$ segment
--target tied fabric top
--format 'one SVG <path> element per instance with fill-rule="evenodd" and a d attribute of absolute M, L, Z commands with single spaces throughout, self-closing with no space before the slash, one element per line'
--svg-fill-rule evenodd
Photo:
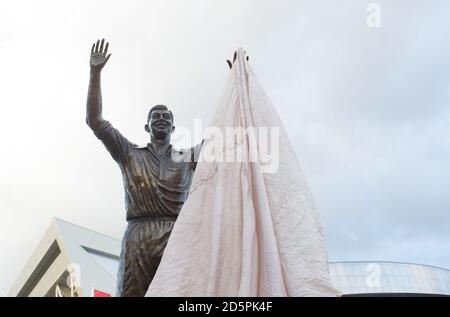
<path fill-rule="evenodd" d="M 139 147 L 129 141 L 106 120 L 94 132 L 97 138 L 101 140 L 121 169 L 123 178 L 125 193 L 126 219 L 130 220 L 142 218 L 163 217 L 176 217 L 188 196 L 193 174 L 195 170 L 198 156 L 202 144 L 200 144 L 187 150 L 174 150 L 170 144 L 163 154 L 158 155 L 151 143 L 144 147 Z"/>

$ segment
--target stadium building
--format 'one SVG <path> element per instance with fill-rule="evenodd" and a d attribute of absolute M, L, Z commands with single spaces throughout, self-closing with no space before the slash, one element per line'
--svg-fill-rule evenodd
<path fill-rule="evenodd" d="M 71 297 L 105 297 L 114 296 L 119 257 L 121 245 L 119 240 L 59 219 L 54 220 L 7 295 L 15 297 L 53 297 L 58 296 Z M 330 273 L 333 284 L 345 296 L 450 296 L 450 270 L 432 266 L 418 264 L 375 261 L 359 262 L 330 262 Z"/>

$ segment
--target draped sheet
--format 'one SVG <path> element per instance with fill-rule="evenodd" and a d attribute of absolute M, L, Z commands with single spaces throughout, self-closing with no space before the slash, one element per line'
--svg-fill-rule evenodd
<path fill-rule="evenodd" d="M 239 48 L 238 57 L 233 66 L 222 98 L 217 108 L 211 125 L 223 131 L 228 127 L 256 128 L 260 127 L 279 128 L 278 148 L 279 158 L 278 168 L 272 171 L 260 161 L 214 162 L 200 161 L 195 172 L 189 196 L 180 213 L 172 232 L 157 272 L 145 296 L 335 296 L 339 294 L 330 284 L 327 256 L 318 215 L 311 194 L 282 124 L 275 110 L 247 62 L 243 51 Z M 206 139 L 201 154 L 215 148 L 215 153 L 235 150 L 240 147 L 249 152 L 258 151 L 260 134 L 256 133 L 256 137 L 238 137 L 232 142 L 225 142 L 223 147 L 210 146 L 212 141 Z"/>

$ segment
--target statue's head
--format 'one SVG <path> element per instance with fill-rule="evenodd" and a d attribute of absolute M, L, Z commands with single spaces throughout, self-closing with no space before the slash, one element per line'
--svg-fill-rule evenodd
<path fill-rule="evenodd" d="M 150 109 L 147 119 L 147 123 L 145 126 L 145 130 L 150 133 L 151 137 L 158 140 L 164 140 L 170 138 L 170 134 L 174 131 L 175 127 L 174 124 L 173 115 L 171 111 L 164 105 L 156 105 Z"/>

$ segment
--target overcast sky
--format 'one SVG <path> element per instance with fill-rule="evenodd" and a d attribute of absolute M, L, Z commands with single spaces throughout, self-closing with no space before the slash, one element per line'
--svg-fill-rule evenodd
<path fill-rule="evenodd" d="M 124 194 L 119 168 L 85 123 L 85 105 L 89 74 L 88 62 L 91 45 L 98 37 L 109 39 L 112 56 L 102 74 L 104 116 L 132 141 L 145 146 L 149 139 L 143 128 L 149 107 L 156 104 L 166 104 L 175 112 L 175 125 L 193 128 L 194 119 L 199 118 L 208 124 L 221 95 L 228 73 L 225 61 L 239 45 L 250 54 L 250 62 L 283 121 L 315 197 L 322 221 L 330 260 L 381 260 L 414 262 L 450 268 L 450 1 L 376 1 L 381 6 L 381 28 L 369 28 L 366 22 L 368 1 L 358 0 L 336 1 L 201 0 L 123 1 L 14 1 L 0 0 L 0 126 L 1 144 L 0 167 L 0 295 L 6 294 L 55 216 L 120 239 L 125 226 Z"/>

